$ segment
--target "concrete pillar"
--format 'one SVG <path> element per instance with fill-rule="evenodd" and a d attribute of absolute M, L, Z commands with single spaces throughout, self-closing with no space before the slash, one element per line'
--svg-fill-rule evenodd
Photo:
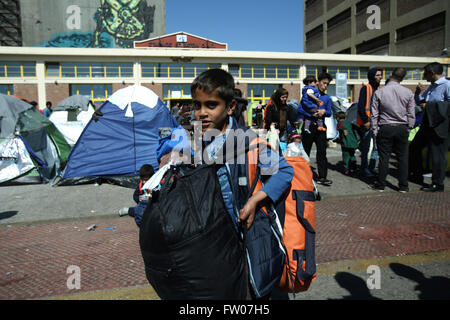
<path fill-rule="evenodd" d="M 36 62 L 36 75 L 38 83 L 37 84 L 38 102 L 40 110 L 41 109 L 45 109 L 46 105 L 47 98 L 46 94 L 45 73 L 45 62 L 41 60 L 40 60 Z"/>

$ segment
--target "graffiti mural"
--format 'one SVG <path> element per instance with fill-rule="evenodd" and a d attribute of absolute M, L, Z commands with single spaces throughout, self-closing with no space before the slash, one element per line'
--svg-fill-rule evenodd
<path fill-rule="evenodd" d="M 102 0 L 101 5 L 98 9 L 94 17 L 97 23 L 97 27 L 94 33 L 93 46 L 97 48 L 100 44 L 100 33 L 105 32 L 112 36 L 115 40 L 117 45 L 121 47 L 129 48 L 133 47 L 133 40 L 140 40 L 148 38 L 153 29 L 153 21 L 155 6 L 148 6 L 145 0 Z"/>
<path fill-rule="evenodd" d="M 100 4 L 92 18 L 96 26 L 95 30 L 91 32 L 83 32 L 75 31 L 55 34 L 50 40 L 43 43 L 39 46 L 48 47 L 87 47 L 110 48 L 114 47 L 133 48 L 133 41 L 148 39 L 153 30 L 155 10 L 155 6 L 148 5 L 147 0 L 100 0 Z M 76 26 L 78 19 L 71 17 L 71 22 L 66 24 Z M 80 11 L 73 10 L 74 14 Z"/>

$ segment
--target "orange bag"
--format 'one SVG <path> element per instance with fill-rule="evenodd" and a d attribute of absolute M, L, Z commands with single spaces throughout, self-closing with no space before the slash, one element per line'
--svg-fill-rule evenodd
<path fill-rule="evenodd" d="M 316 195 L 314 191 L 312 172 L 308 161 L 301 157 L 285 157 L 285 160 L 294 168 L 294 175 L 289 189 L 285 192 L 284 196 L 279 202 L 276 209 L 283 227 L 283 241 L 287 254 L 287 261 L 284 267 L 284 271 L 277 288 L 286 292 L 299 292 L 308 290 L 311 282 L 315 280 L 317 275 L 316 271 L 315 254 L 315 205 Z"/>
<path fill-rule="evenodd" d="M 315 246 L 315 206 L 314 201 L 317 199 L 314 187 L 312 173 L 309 162 L 305 159 L 301 157 L 285 157 L 285 160 L 294 168 L 294 176 L 289 187 L 277 203 L 275 208 L 283 229 L 282 242 L 286 251 L 286 260 L 282 276 L 277 286 L 279 290 L 287 292 L 299 292 L 308 290 L 310 283 L 316 279 Z M 249 166 L 249 180 L 253 182 L 256 172 L 256 166 Z M 248 152 L 250 163 L 256 163 L 257 149 L 253 149 L 256 153 Z M 262 186 L 259 180 L 254 192 L 257 192 Z M 258 142 L 262 141 L 257 139 Z"/>

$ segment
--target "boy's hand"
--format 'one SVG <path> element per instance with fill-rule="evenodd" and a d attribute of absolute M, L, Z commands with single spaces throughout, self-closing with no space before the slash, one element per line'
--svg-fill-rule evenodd
<path fill-rule="evenodd" d="M 242 221 L 247 221 L 247 228 L 249 229 L 252 225 L 254 220 L 256 208 L 259 202 L 263 200 L 267 197 L 266 193 L 260 190 L 248 199 L 247 203 L 244 206 L 240 211 L 239 213 L 239 217 L 238 221 L 239 223 Z"/>
<path fill-rule="evenodd" d="M 256 203 L 250 199 L 249 200 L 241 210 L 240 209 L 238 222 L 247 221 L 247 229 L 248 229 L 252 226 L 254 219 L 256 208 Z"/>

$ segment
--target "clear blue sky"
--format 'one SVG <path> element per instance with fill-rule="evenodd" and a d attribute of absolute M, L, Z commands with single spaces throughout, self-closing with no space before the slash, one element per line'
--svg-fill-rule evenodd
<path fill-rule="evenodd" d="M 166 0 L 166 34 L 182 31 L 209 39 L 228 44 L 228 50 L 239 51 L 266 51 L 289 52 L 303 52 L 303 0 L 187 0 Z"/>

